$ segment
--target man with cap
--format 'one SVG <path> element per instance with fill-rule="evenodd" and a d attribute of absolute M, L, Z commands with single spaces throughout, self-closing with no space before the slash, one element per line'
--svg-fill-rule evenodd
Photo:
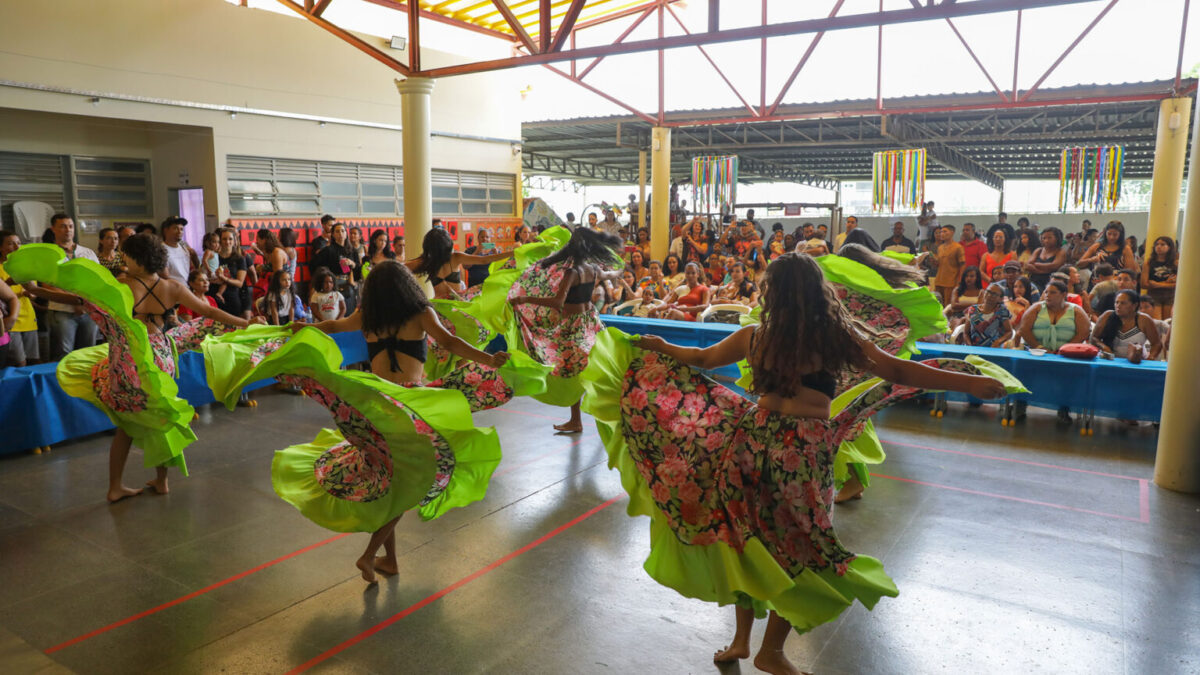
<path fill-rule="evenodd" d="M 170 216 L 161 223 L 160 230 L 167 253 L 167 265 L 164 271 L 167 277 L 178 281 L 186 286 L 191 270 L 199 266 L 199 257 L 183 239 L 184 228 L 189 222 L 180 216 Z"/>
<path fill-rule="evenodd" d="M 1014 261 L 1009 261 L 1002 267 L 1004 275 L 1003 278 L 992 283 L 1003 290 L 1006 300 L 1015 297 L 1012 288 L 1015 281 L 1021 277 L 1021 263 Z M 1040 300 L 1040 289 L 1030 281 L 1030 296 L 1029 301 L 1032 303 Z"/>

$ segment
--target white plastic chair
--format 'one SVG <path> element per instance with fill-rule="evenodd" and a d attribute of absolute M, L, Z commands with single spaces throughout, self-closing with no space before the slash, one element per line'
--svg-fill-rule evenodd
<path fill-rule="evenodd" d="M 752 309 L 746 305 L 729 303 L 727 304 L 713 304 L 703 311 L 698 318 L 698 322 L 703 323 L 707 322 L 707 317 L 718 311 L 732 311 L 743 315 L 751 313 Z"/>
<path fill-rule="evenodd" d="M 35 243 L 40 242 L 43 235 L 50 225 L 50 220 L 55 211 L 54 207 L 44 202 L 32 201 L 20 201 L 12 204 L 17 235 L 25 243 Z"/>

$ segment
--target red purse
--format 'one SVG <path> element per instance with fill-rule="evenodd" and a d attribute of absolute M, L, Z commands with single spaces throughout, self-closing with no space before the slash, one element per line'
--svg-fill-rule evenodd
<path fill-rule="evenodd" d="M 1057 353 L 1063 357 L 1081 360 L 1091 360 L 1096 358 L 1100 351 L 1099 348 L 1093 345 L 1084 343 L 1071 343 L 1061 347 Z"/>

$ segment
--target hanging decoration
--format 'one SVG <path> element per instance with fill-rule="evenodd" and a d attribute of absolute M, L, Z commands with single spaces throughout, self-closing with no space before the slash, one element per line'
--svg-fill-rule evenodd
<path fill-rule="evenodd" d="M 1102 146 L 1093 148 L 1077 147 L 1064 149 L 1061 154 L 1059 177 L 1060 182 L 1059 199 L 1059 211 L 1064 212 L 1071 208 L 1084 210 L 1113 211 L 1119 202 L 1124 169 L 1125 151 L 1123 146 Z"/>
<path fill-rule="evenodd" d="M 732 212 L 735 203 L 739 166 L 738 156 L 703 156 L 693 158 L 692 165 L 693 205 L 698 213 L 717 213 Z"/>
<path fill-rule="evenodd" d="M 873 156 L 872 182 L 873 190 L 873 210 L 895 212 L 898 207 L 914 210 L 920 209 L 924 202 L 926 171 L 926 150 L 922 148 L 876 152 Z"/>

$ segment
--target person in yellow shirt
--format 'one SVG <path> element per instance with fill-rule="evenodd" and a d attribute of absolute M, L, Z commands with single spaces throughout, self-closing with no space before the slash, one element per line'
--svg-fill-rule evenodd
<path fill-rule="evenodd" d="M 848 234 L 858 227 L 858 221 L 856 216 L 848 216 L 845 221 L 846 230 L 842 233 L 838 234 L 834 243 L 834 247 L 833 252 L 839 251 L 845 241 Z"/>
<path fill-rule="evenodd" d="M 8 344 L 0 348 L 0 367 L 22 367 L 39 358 L 37 322 L 31 300 L 22 285 L 11 282 L 9 274 L 5 271 L 3 265 L 9 255 L 20 247 L 20 240 L 14 232 L 0 229 L 0 282 L 13 291 L 19 300 L 19 310 L 15 316 L 6 316 L 4 320 L 6 331 L 11 336 Z"/>

